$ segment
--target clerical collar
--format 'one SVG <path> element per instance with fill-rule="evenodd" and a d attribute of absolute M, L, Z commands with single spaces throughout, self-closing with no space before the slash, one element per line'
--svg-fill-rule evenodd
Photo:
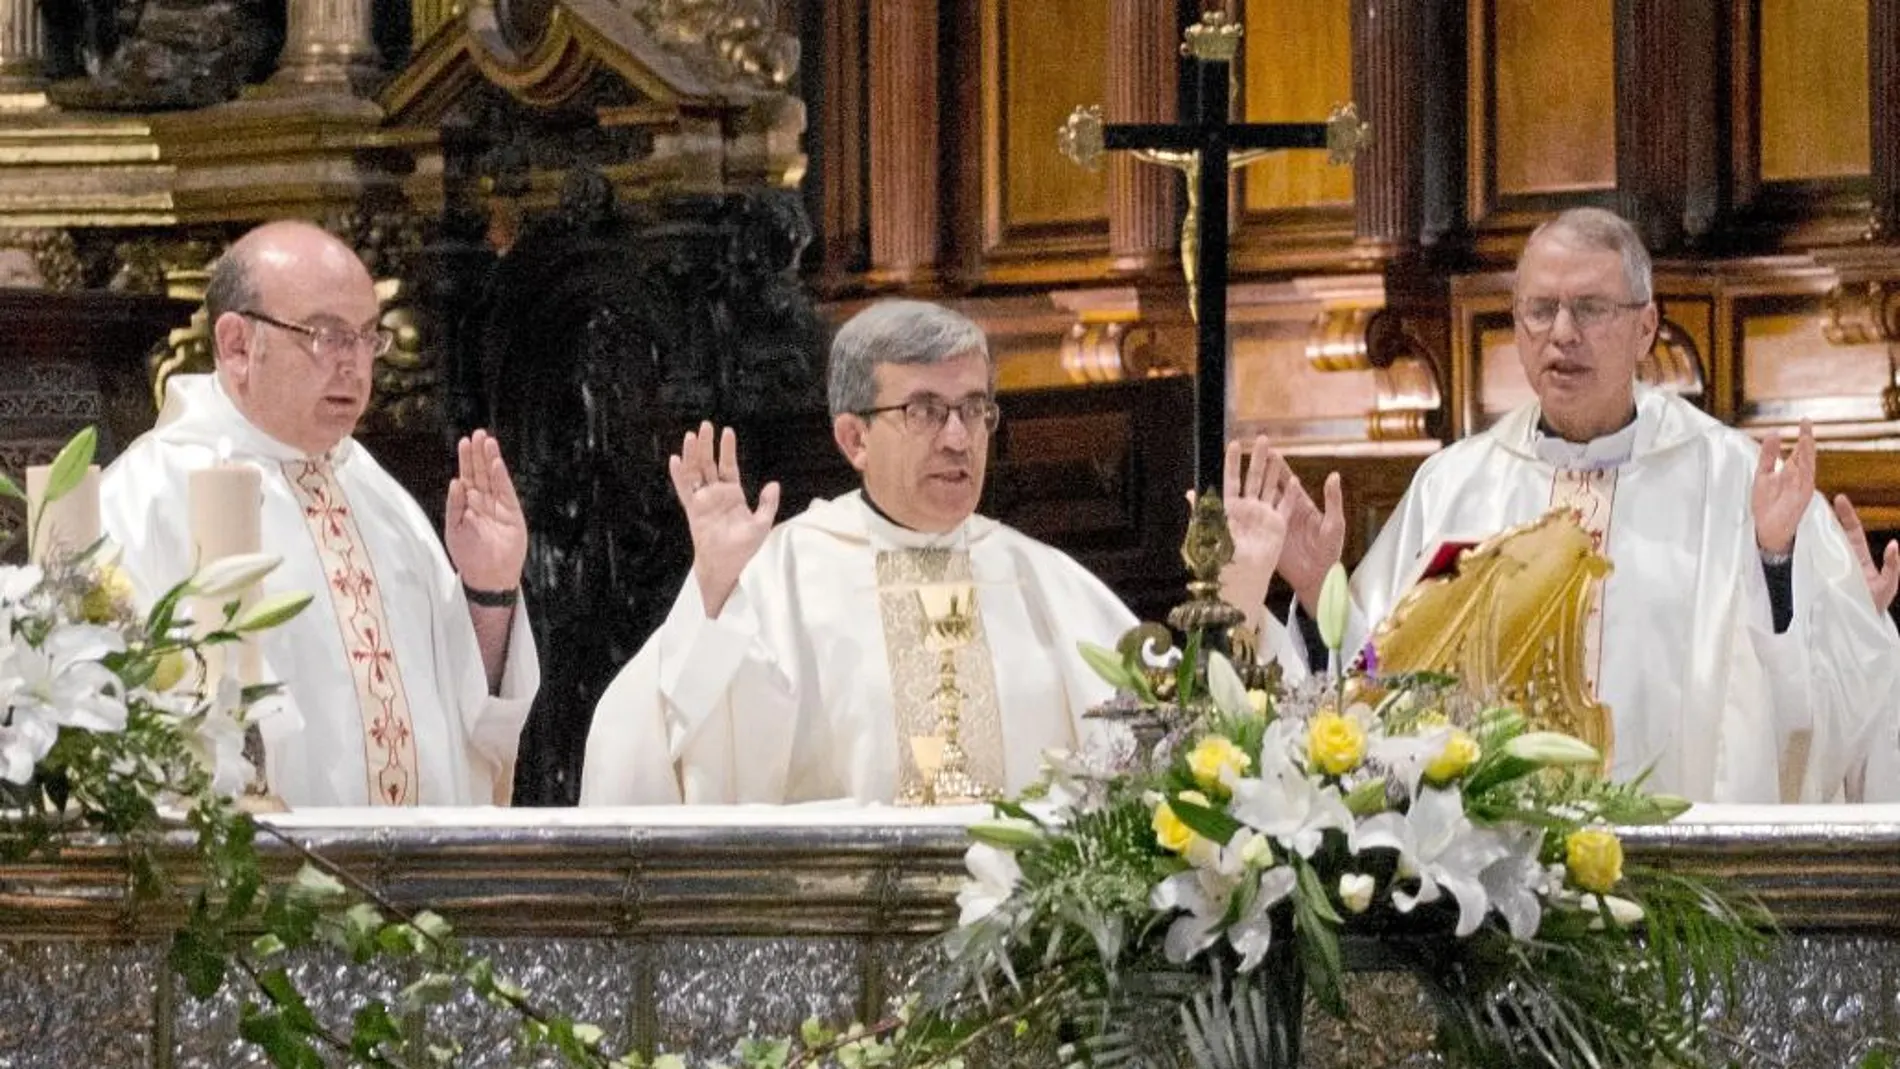
<path fill-rule="evenodd" d="M 968 521 L 949 531 L 937 533 L 920 531 L 899 523 L 873 501 L 868 492 L 860 491 L 857 495 L 868 513 L 868 527 L 875 533 L 881 534 L 884 540 L 904 549 L 961 548 L 968 544 Z"/>
<path fill-rule="evenodd" d="M 915 529 L 897 521 L 887 512 L 876 503 L 867 490 L 861 492 L 862 499 L 871 512 L 888 524 L 906 531 L 915 531 Z"/>
<path fill-rule="evenodd" d="M 1633 411 L 1630 421 L 1621 429 L 1611 434 L 1582 443 L 1571 442 L 1558 435 L 1540 416 L 1532 433 L 1532 449 L 1541 459 L 1557 468 L 1571 470 L 1597 471 L 1621 466 L 1633 456 L 1638 428 L 1637 416 Z"/>

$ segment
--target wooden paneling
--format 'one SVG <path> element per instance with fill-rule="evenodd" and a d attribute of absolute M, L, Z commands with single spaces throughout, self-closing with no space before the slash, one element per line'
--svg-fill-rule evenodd
<path fill-rule="evenodd" d="M 1757 36 L 1759 55 L 1760 179 L 1765 182 L 1799 181 L 1867 175 L 1870 169 L 1868 51 L 1868 0 L 1761 0 Z"/>
<path fill-rule="evenodd" d="M 1324 122 L 1333 107 L 1351 98 L 1352 76 L 1351 6 L 1348 0 L 1248 0 L 1244 8 L 1243 113 L 1248 122 Z M 1322 150 L 1278 152 L 1247 167 L 1241 175 L 1242 202 L 1247 213 L 1351 204 L 1353 192 L 1351 169 L 1329 165 Z"/>
<path fill-rule="evenodd" d="M 1616 146 L 1613 0 L 1569 0 L 1563 4 L 1538 0 L 1473 0 L 1470 9 L 1471 49 L 1471 217 L 1481 223 L 1498 210 L 1543 210 L 1578 199 L 1577 195 L 1613 189 L 1616 179 Z"/>
<path fill-rule="evenodd" d="M 1102 102 L 1107 41 L 1107 10 L 1100 0 L 985 0 L 985 67 L 988 244 L 992 251 L 1007 253 L 1010 246 L 1040 238 L 1106 235 L 1106 172 L 1090 171 L 1068 162 L 1057 150 L 1056 132 L 1074 107 Z"/>

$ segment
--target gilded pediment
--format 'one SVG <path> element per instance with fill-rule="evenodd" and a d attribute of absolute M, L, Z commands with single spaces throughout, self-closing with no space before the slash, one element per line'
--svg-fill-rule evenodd
<path fill-rule="evenodd" d="M 404 70 L 379 96 L 390 126 L 431 127 L 480 82 L 501 87 L 522 103 L 551 108 L 569 103 L 603 75 L 626 86 L 660 112 L 685 107 L 739 110 L 784 99 L 798 68 L 797 38 L 779 30 L 776 7 L 767 0 L 475 0 L 422 41 Z"/>

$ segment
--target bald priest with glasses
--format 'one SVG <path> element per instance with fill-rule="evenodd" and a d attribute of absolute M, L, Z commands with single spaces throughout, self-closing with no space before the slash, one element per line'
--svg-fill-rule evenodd
<path fill-rule="evenodd" d="M 352 250 L 317 226 L 281 221 L 260 226 L 235 242 L 213 267 L 205 305 L 216 351 L 215 373 L 172 377 L 157 427 L 134 442 L 104 473 L 101 518 L 140 592 L 153 597 L 190 573 L 197 563 L 189 490 L 192 474 L 218 465 L 258 473 L 260 546 L 284 561 L 265 582 L 265 594 L 300 589 L 316 596 L 300 616 L 261 638 L 264 680 L 284 682 L 292 713 L 262 722 L 269 786 L 293 807 L 493 804 L 508 797 L 520 731 L 540 681 L 537 654 L 518 592 L 529 534 L 496 441 L 481 432 L 462 440 L 440 538 L 414 499 L 351 436 L 370 399 L 374 361 L 391 346 L 371 277 Z"/>
<path fill-rule="evenodd" d="M 1778 434 L 1758 443 L 1671 394 L 1638 385 L 1637 368 L 1660 328 L 1649 255 L 1631 224 L 1607 210 L 1590 208 L 1567 211 L 1529 236 L 1513 280 L 1515 345 L 1535 400 L 1428 459 L 1352 578 L 1355 619 L 1347 641 L 1362 643 L 1440 546 L 1485 538 L 1565 505 L 1576 510 L 1614 569 L 1594 590 L 1586 626 L 1588 681 L 1613 717 L 1612 775 L 1625 780 L 1649 772 L 1649 787 L 1704 802 L 1819 802 L 1899 798 L 1900 643 L 1868 585 L 1882 578 L 1858 535 L 1852 544 L 1815 488 L 1815 442 L 1806 425 L 1785 459 Z M 1323 512 L 1308 499 L 1294 510 L 1281 570 L 1307 610 L 1316 604 L 1320 577 L 1339 557 L 1345 527 L 1336 478 L 1329 479 Z"/>
<path fill-rule="evenodd" d="M 1045 750 L 1078 750 L 1087 709 L 1112 695 L 1077 653 L 1080 640 L 1110 647 L 1136 620 L 1107 587 L 1066 555 L 976 512 L 997 417 L 995 367 L 981 328 L 957 312 L 919 301 L 884 301 L 863 310 L 839 330 L 831 348 L 828 391 L 836 444 L 861 476 L 862 489 L 812 506 L 775 527 L 779 488 L 768 483 L 753 506 L 742 489 L 734 435 L 703 424 L 670 460 L 671 478 L 692 530 L 694 566 L 667 619 L 609 688 L 597 707 L 585 755 L 582 805 L 780 803 L 843 799 L 886 804 L 920 786 L 915 740 L 936 735 L 940 651 L 925 639 L 925 591 L 972 590 L 975 632 L 956 653 L 956 686 L 964 694 L 959 735 L 975 780 L 987 788 L 1017 791 L 1038 777 Z M 1222 577 L 1223 595 L 1261 624 L 1270 621 L 1263 604 L 1285 529 L 1285 517 L 1257 483 L 1240 485 L 1239 446 L 1229 446 L 1226 499 L 1236 556 Z M 1260 648 L 1291 651 L 1272 624 Z"/>

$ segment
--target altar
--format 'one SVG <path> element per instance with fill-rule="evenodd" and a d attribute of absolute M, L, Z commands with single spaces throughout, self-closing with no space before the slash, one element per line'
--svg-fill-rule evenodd
<path fill-rule="evenodd" d="M 604 1028 L 611 1041 L 649 1051 L 725 1055 L 742 1036 L 788 1034 L 813 1015 L 838 1023 L 874 1019 L 919 971 L 924 943 L 956 921 L 967 825 L 985 811 L 806 806 L 613 810 L 312 811 L 269 818 L 273 827 L 353 873 L 397 905 L 433 908 L 540 1004 Z M 1671 826 L 1628 830 L 1631 860 L 1727 877 L 1756 894 L 1784 929 L 1776 949 L 1743 977 L 1744 1005 L 1726 1007 L 1717 1023 L 1737 1065 L 1844 1067 L 1900 1038 L 1900 807 L 1699 807 Z M 165 967 L 168 930 L 181 916 L 177 901 L 132 905 L 119 852 L 95 839 L 69 848 L 57 863 L 0 865 L 0 1067 L 213 1067 L 263 1064 L 236 1039 L 236 1006 L 228 991 L 199 1004 Z M 1432 1028 L 1416 990 L 1403 975 L 1359 976 L 1350 984 L 1352 1020 L 1344 1025 L 1309 1009 L 1306 1065 L 1339 1068 L 1437 1064 L 1424 1050 Z M 339 957 L 306 955 L 292 968 L 317 1013 L 346 1019 L 361 984 L 393 990 L 401 977 L 350 970 Z M 443 1007 L 444 1019 L 472 1053 L 460 1066 L 518 1065 L 511 1019 L 471 999 Z M 301 863 L 296 851 L 259 836 L 268 856 L 288 873 Z"/>

